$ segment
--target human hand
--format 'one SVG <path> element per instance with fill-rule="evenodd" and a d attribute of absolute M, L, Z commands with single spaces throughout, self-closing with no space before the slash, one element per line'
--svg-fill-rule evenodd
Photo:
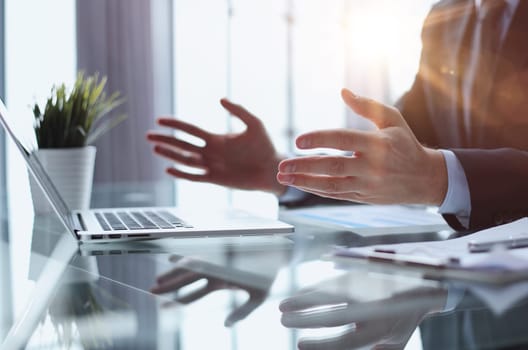
<path fill-rule="evenodd" d="M 351 349 L 367 347 L 377 349 L 403 349 L 414 331 L 423 319 L 428 315 L 442 310 L 446 299 L 446 291 L 441 288 L 425 286 L 410 289 L 383 299 L 364 301 L 358 300 L 336 291 L 345 289 L 341 285 L 332 292 L 327 288 L 315 288 L 306 290 L 291 298 L 284 300 L 279 306 L 283 314 L 280 322 L 285 326 L 290 328 L 309 329 L 336 327 L 348 329 L 336 336 L 324 337 L 306 337 L 299 339 L 298 348 L 302 350 L 307 349 Z M 341 279 L 335 279 L 335 283 L 342 283 Z"/>
<path fill-rule="evenodd" d="M 231 290 L 242 290 L 248 293 L 248 297 L 247 301 L 233 310 L 226 318 L 224 324 L 228 328 L 239 321 L 244 319 L 264 302 L 268 294 L 268 289 L 271 285 L 272 281 L 265 281 L 263 276 L 248 276 L 249 273 L 231 270 L 207 262 L 194 259 L 172 256 L 171 261 L 175 262 L 176 266 L 169 271 L 157 277 L 156 284 L 152 287 L 150 291 L 155 294 L 162 294 L 170 292 L 176 292 L 200 280 L 206 280 L 205 286 L 190 292 L 184 295 L 177 295 L 173 301 L 180 304 L 189 304 L 198 300 L 216 291 L 228 289 Z M 266 288 L 262 288 L 265 284 Z"/>
<path fill-rule="evenodd" d="M 168 168 L 167 172 L 175 177 L 200 182 L 207 182 L 229 187 L 246 190 L 260 190 L 270 192 L 280 196 L 286 189 L 276 181 L 276 174 L 278 165 L 282 158 L 278 154 L 261 120 L 254 116 L 241 106 L 233 103 L 226 99 L 221 99 L 221 104 L 232 115 L 237 117 L 247 126 L 245 131 L 235 134 L 213 134 L 188 123 L 172 118 L 158 118 L 158 124 L 178 131 L 182 131 L 203 140 L 205 145 L 201 147 L 182 140 L 177 136 L 160 134 L 152 131 L 147 134 L 147 139 L 155 144 L 154 152 L 176 163 L 201 170 L 204 174 L 195 174 L 183 171 L 173 167 Z"/>
<path fill-rule="evenodd" d="M 353 111 L 375 123 L 378 129 L 374 131 L 365 131 L 345 129 L 314 131 L 300 136 L 296 139 L 297 148 L 310 149 L 322 147 L 354 152 L 352 156 L 304 156 L 285 160 L 280 163 L 277 178 L 281 184 L 293 186 L 320 196 L 351 201 L 378 204 L 418 204 L 441 205 L 447 191 L 447 172 L 444 158 L 440 151 L 427 148 L 420 144 L 398 110 L 370 99 L 357 96 L 345 88 L 342 92 L 342 99 Z"/>

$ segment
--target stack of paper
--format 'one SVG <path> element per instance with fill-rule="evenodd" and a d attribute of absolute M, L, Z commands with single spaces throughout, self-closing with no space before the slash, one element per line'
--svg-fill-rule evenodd
<path fill-rule="evenodd" d="M 281 219 L 288 222 L 317 225 L 327 228 L 329 227 L 353 232 L 365 236 L 432 232 L 436 232 L 450 229 L 443 217 L 434 210 L 429 210 L 425 207 L 421 206 L 386 205 L 361 205 L 353 204 L 351 205 L 323 206 L 288 210 L 281 212 Z"/>
<path fill-rule="evenodd" d="M 477 253 L 469 251 L 470 242 L 510 241 L 520 237 L 525 237 L 528 233 L 528 217 L 511 223 L 485 230 L 459 238 L 443 241 L 408 243 L 385 245 L 378 245 L 366 247 L 339 249 L 334 253 L 337 258 L 351 258 L 397 266 L 411 269 L 432 277 L 449 277 L 490 282 L 504 283 L 528 277 L 528 248 L 507 249 L 506 244 L 498 245 L 490 251 Z"/>

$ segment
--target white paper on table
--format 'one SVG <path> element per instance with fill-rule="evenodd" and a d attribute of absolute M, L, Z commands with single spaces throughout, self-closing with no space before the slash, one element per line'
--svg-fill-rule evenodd
<path fill-rule="evenodd" d="M 425 242 L 419 242 L 372 246 L 355 248 L 341 248 L 336 251 L 336 254 L 342 257 L 351 256 L 351 257 L 370 256 L 378 251 L 391 251 L 395 254 L 402 257 L 432 259 L 436 259 L 439 261 L 449 261 L 458 260 L 461 268 L 471 269 L 500 270 L 521 270 L 528 269 L 528 248 L 522 248 L 496 251 L 481 253 L 471 253 L 468 248 L 469 241 L 486 241 L 494 239 L 504 239 L 508 237 L 522 234 L 528 232 L 528 218 L 524 218 L 511 223 L 480 231 L 463 237 L 443 241 Z"/>
<path fill-rule="evenodd" d="M 431 232 L 436 232 L 450 229 L 441 215 L 436 212 L 436 209 L 431 209 L 421 206 L 385 205 L 360 205 L 319 206 L 307 208 L 286 210 L 281 215 L 281 220 L 299 222 L 348 230 L 366 236 L 372 235 L 416 233 Z"/>

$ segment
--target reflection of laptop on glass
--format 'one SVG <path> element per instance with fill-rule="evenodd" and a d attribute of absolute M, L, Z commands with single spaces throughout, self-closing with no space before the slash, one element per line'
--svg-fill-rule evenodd
<path fill-rule="evenodd" d="M 10 117 L 2 101 L 0 99 L 0 121 L 6 131 L 22 154 L 35 180 L 40 186 L 61 220 L 77 239 L 83 242 L 98 242 L 123 240 L 146 239 L 169 237 L 189 237 L 255 235 L 287 233 L 293 232 L 293 226 L 275 220 L 256 217 L 240 211 L 230 211 L 216 214 L 210 213 L 185 213 L 185 220 L 182 220 L 182 211 L 175 208 L 125 208 L 97 209 L 77 211 L 70 211 L 36 156 L 21 142 L 20 135 L 16 135 L 16 126 Z"/>

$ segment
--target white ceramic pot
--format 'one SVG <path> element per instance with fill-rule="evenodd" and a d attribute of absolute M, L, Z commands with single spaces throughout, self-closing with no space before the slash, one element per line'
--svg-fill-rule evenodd
<path fill-rule="evenodd" d="M 36 155 L 52 181 L 70 209 L 88 209 L 90 204 L 94 172 L 96 149 L 93 145 L 79 148 L 49 149 L 40 149 L 36 151 Z M 30 176 L 30 183 L 35 213 L 48 213 L 52 211 L 52 208 L 39 187 L 35 182 L 32 176 Z"/>

